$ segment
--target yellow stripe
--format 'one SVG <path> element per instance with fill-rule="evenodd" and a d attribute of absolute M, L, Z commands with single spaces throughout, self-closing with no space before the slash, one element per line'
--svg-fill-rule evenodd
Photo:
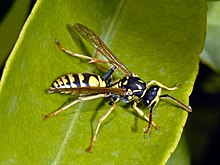
<path fill-rule="evenodd" d="M 68 80 L 63 76 L 62 78 L 61 76 L 62 81 L 63 81 L 65 89 L 66 88 L 70 88 L 70 85 L 66 84 L 68 83 Z"/>
<path fill-rule="evenodd" d="M 127 85 L 128 81 L 129 80 L 127 80 L 123 82 L 123 85 Z"/>
<path fill-rule="evenodd" d="M 137 84 L 134 84 L 139 88 L 137 89 L 142 90 L 143 89 L 141 85 Z"/>
<path fill-rule="evenodd" d="M 99 80 L 97 80 L 94 76 L 90 76 L 88 82 L 90 86 L 97 87 L 99 86 Z"/>
<path fill-rule="evenodd" d="M 53 84 L 55 88 L 58 88 L 58 84 L 56 80 Z"/>
<path fill-rule="evenodd" d="M 58 83 L 60 87 L 63 87 L 64 85 L 61 79 L 61 78 L 57 80 L 57 84 Z"/>
<path fill-rule="evenodd" d="M 75 82 L 75 77 L 74 79 L 73 75 L 70 74 L 68 75 L 70 82 L 72 88 L 76 88 L 77 87 L 74 82 Z"/>
<path fill-rule="evenodd" d="M 80 85 L 80 87 L 86 87 L 86 84 L 84 82 L 83 84 L 84 76 L 80 73 L 78 74 Z"/>
<path fill-rule="evenodd" d="M 98 76 L 99 81 L 98 79 L 99 82 L 99 86 L 102 87 L 106 87 L 106 82 L 102 80 L 100 76 Z"/>

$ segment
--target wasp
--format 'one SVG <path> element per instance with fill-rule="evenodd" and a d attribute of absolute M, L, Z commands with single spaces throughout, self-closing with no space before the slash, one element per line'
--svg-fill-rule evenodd
<path fill-rule="evenodd" d="M 105 57 L 105 59 L 97 58 L 75 53 L 61 46 L 60 42 L 55 39 L 55 43 L 59 49 L 68 54 L 72 56 L 88 60 L 92 63 L 108 63 L 111 67 L 103 77 L 97 74 L 89 73 L 68 74 L 60 77 L 54 81 L 48 91 L 50 93 L 75 94 L 79 94 L 79 98 L 65 106 L 46 115 L 43 115 L 43 121 L 54 116 L 74 105 L 81 102 L 101 98 L 109 98 L 110 100 L 109 104 L 111 107 L 104 116 L 99 119 L 96 129 L 90 144 L 86 151 L 90 153 L 95 144 L 100 127 L 103 122 L 111 113 L 116 107 L 116 102 L 121 100 L 125 103 L 131 103 L 133 109 L 144 119 L 148 122 L 147 126 L 143 129 L 144 133 L 150 132 L 152 126 L 159 130 L 159 127 L 153 122 L 152 117 L 153 110 L 161 98 L 162 99 L 169 99 L 181 107 L 188 112 L 192 112 L 191 107 L 186 105 L 175 98 L 167 94 L 162 94 L 162 89 L 169 91 L 177 90 L 179 83 L 173 87 L 168 87 L 157 81 L 153 80 L 146 82 L 130 71 L 112 52 L 106 45 L 98 35 L 88 28 L 82 24 L 76 23 L 72 27 L 100 53 Z M 115 81 L 112 80 L 112 73 L 117 69 L 124 74 L 124 77 Z M 137 107 L 141 103 L 146 108 L 150 108 L 149 116 L 147 117 L 142 110 Z"/>

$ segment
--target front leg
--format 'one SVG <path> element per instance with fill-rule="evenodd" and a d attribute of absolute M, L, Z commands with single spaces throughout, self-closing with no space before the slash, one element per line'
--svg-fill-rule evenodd
<path fill-rule="evenodd" d="M 134 108 L 138 114 L 142 117 L 149 123 L 148 126 L 143 129 L 144 133 L 147 133 L 151 130 L 148 131 L 148 127 L 149 127 L 153 126 L 154 127 L 158 130 L 159 128 L 159 126 L 155 125 L 157 124 L 153 122 L 152 119 L 152 111 L 150 114 L 150 118 L 149 118 L 144 114 L 142 110 L 140 110 L 137 106 L 137 102 L 134 102 L 132 106 L 133 110 Z"/>
<path fill-rule="evenodd" d="M 149 118 L 148 127 L 147 125 L 144 129 L 144 133 L 149 133 L 151 129 L 152 125 L 152 121 L 153 123 L 152 118 L 153 110 L 156 104 L 156 102 L 155 102 L 151 105 L 150 109 Z"/>
<path fill-rule="evenodd" d="M 154 84 L 155 85 L 160 86 L 158 87 L 163 88 L 170 91 L 175 90 L 181 85 L 178 83 L 173 87 L 168 87 L 159 82 L 155 80 L 150 80 L 152 81 L 147 82 L 147 88 L 148 88 Z"/>

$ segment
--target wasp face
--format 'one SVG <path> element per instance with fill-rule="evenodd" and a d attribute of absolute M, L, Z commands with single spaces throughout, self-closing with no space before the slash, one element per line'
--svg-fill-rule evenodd
<path fill-rule="evenodd" d="M 155 102 L 156 104 L 159 100 L 159 98 L 161 94 L 161 88 L 159 86 L 155 85 L 152 86 L 148 89 L 147 90 L 145 94 L 142 99 L 143 105 L 147 108 L 153 104 Z"/>

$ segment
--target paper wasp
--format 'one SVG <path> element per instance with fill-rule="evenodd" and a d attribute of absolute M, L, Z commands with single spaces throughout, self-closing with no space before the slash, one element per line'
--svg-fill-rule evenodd
<path fill-rule="evenodd" d="M 149 123 L 144 129 L 144 133 L 148 133 L 153 125 L 156 129 L 160 128 L 152 121 L 152 112 L 154 108 L 160 99 L 170 99 L 188 112 L 192 112 L 191 107 L 184 104 L 178 100 L 166 94 L 162 95 L 162 89 L 170 91 L 178 89 L 178 85 L 172 87 L 168 87 L 154 80 L 152 80 L 146 83 L 140 78 L 129 70 L 127 68 L 111 51 L 101 39 L 94 32 L 83 25 L 78 23 L 72 26 L 78 33 L 92 45 L 96 48 L 98 52 L 102 54 L 106 59 L 94 58 L 88 56 L 75 53 L 61 46 L 59 41 L 55 40 L 57 47 L 64 52 L 72 56 L 81 58 L 89 60 L 89 62 L 98 63 L 106 63 L 111 66 L 110 70 L 103 76 L 97 75 L 99 74 L 86 73 L 70 74 L 62 76 L 53 82 L 48 92 L 51 93 L 55 93 L 56 92 L 66 94 L 80 94 L 78 99 L 61 108 L 46 115 L 43 115 L 43 120 L 54 116 L 72 106 L 80 102 L 100 98 L 110 98 L 109 106 L 111 105 L 110 109 L 107 112 L 99 121 L 97 127 L 90 145 L 86 151 L 90 152 L 94 145 L 99 131 L 100 126 L 102 123 L 116 107 L 115 103 L 121 100 L 126 103 L 132 103 L 132 108 L 142 117 Z M 113 73 L 116 69 L 120 70 L 124 75 L 124 77 L 116 81 L 112 81 L 111 77 Z M 145 108 L 150 108 L 149 118 L 139 109 L 137 104 L 142 103 Z"/>

